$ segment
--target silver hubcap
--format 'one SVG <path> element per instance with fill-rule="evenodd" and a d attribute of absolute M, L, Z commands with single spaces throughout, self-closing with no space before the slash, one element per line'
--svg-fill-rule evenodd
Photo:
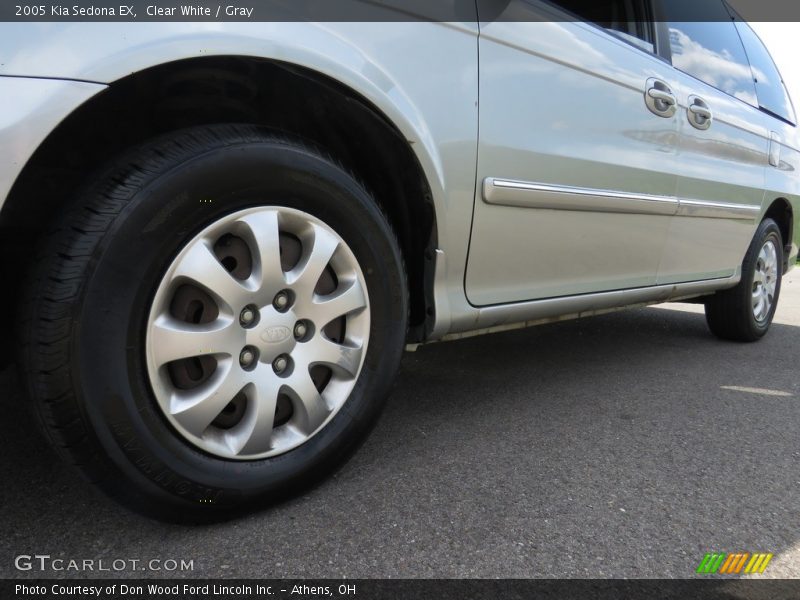
<path fill-rule="evenodd" d="M 198 234 L 182 249 L 167 270 L 157 290 L 147 323 L 146 354 L 148 373 L 159 407 L 178 432 L 187 440 L 213 455 L 233 459 L 258 459 L 283 453 L 304 443 L 323 428 L 346 402 L 357 380 L 365 358 L 370 329 L 369 302 L 365 280 L 353 252 L 331 228 L 310 214 L 287 208 L 265 207 L 245 210 L 220 219 Z"/>
<path fill-rule="evenodd" d="M 754 318 L 761 323 L 766 320 L 774 302 L 778 272 L 778 262 L 776 248 L 773 241 L 769 240 L 764 245 L 760 251 L 756 263 L 752 291 L 752 303 Z"/>

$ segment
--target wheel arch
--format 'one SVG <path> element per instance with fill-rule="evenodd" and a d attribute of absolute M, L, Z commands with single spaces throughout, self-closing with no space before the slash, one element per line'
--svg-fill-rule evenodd
<path fill-rule="evenodd" d="M 421 121 L 415 131 L 411 124 L 417 118 L 394 105 L 378 107 L 372 99 L 327 74 L 295 63 L 248 56 L 206 56 L 163 63 L 123 76 L 75 110 L 50 133 L 21 171 L 0 213 L 0 239 L 6 247 L 3 256 L 33 253 L 28 244 L 46 230 L 50 218 L 57 217 L 61 205 L 107 158 L 153 136 L 191 126 L 225 122 L 250 122 L 305 139 L 327 151 L 358 177 L 377 200 L 396 233 L 407 268 L 410 294 L 409 342 L 423 340 L 432 325 L 434 314 L 433 285 L 434 251 L 438 243 L 433 188 L 440 190 L 436 156 L 429 154 Z M 26 270 L 22 260 L 0 263 L 4 279 L 14 285 L 21 284 Z"/>
<path fill-rule="evenodd" d="M 784 273 L 788 268 L 788 259 L 792 246 L 794 237 L 794 215 L 791 203 L 785 198 L 779 197 L 772 201 L 765 213 L 763 218 L 770 218 L 774 220 L 778 226 L 784 243 Z"/>

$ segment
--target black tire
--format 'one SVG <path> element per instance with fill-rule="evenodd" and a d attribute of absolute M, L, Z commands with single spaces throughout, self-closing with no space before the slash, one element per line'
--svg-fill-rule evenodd
<path fill-rule="evenodd" d="M 396 238 L 375 201 L 353 176 L 322 152 L 252 126 L 225 126 L 196 128 L 174 133 L 132 150 L 95 177 L 42 245 L 44 249 L 22 305 L 20 370 L 32 401 L 51 443 L 109 495 L 140 512 L 171 520 L 214 518 L 244 507 L 280 500 L 321 479 L 345 459 L 365 437 L 376 420 L 398 368 L 405 341 L 408 308 L 406 276 Z M 210 222 L 240 209 L 272 203 L 302 210 L 324 221 L 344 239 L 357 258 L 365 278 L 371 306 L 368 352 L 354 389 L 335 417 L 306 443 L 286 453 L 259 461 L 229 461 L 205 453 L 180 438 L 160 413 L 148 381 L 143 348 L 147 311 L 161 275 L 182 245 Z"/>
<path fill-rule="evenodd" d="M 742 264 L 742 278 L 737 286 L 717 293 L 706 300 L 705 309 L 707 323 L 712 333 L 722 339 L 745 342 L 752 342 L 761 339 L 767 332 L 771 323 L 778 303 L 781 286 L 783 266 L 783 246 L 782 237 L 778 226 L 772 219 L 766 218 L 758 227 Z M 776 289 L 771 307 L 764 320 L 758 321 L 754 314 L 752 302 L 752 292 L 759 253 L 768 240 L 773 241 L 776 250 L 778 263 Z"/>

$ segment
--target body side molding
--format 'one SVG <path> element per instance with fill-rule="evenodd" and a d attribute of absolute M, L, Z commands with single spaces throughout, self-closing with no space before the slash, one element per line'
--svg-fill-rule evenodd
<path fill-rule="evenodd" d="M 710 202 L 667 196 L 625 192 L 621 191 L 567 186 L 510 180 L 488 177 L 483 181 L 483 198 L 485 202 L 496 205 L 529 208 L 597 212 L 606 212 L 655 215 L 735 219 L 753 221 L 761 210 L 760 206 L 720 202 Z"/>

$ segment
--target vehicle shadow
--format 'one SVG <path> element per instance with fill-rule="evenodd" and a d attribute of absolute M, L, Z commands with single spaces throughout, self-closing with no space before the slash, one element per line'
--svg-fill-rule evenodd
<path fill-rule="evenodd" d="M 320 486 L 297 499 L 223 524 L 195 528 L 157 523 L 124 510 L 78 480 L 35 434 L 10 370 L 0 376 L 5 426 L 0 441 L 3 492 L 0 544 L 6 558 L 22 553 L 76 554 L 80 557 L 161 556 L 195 558 L 194 576 L 269 577 L 691 577 L 705 552 L 781 552 L 797 545 L 800 469 L 797 425 L 800 421 L 795 357 L 800 355 L 798 328 L 777 323 L 758 345 L 722 342 L 709 335 L 701 313 L 649 308 L 422 347 L 405 356 L 400 377 L 375 432 L 351 461 Z M 20 576 L 9 559 L 3 561 L 0 576 Z"/>

